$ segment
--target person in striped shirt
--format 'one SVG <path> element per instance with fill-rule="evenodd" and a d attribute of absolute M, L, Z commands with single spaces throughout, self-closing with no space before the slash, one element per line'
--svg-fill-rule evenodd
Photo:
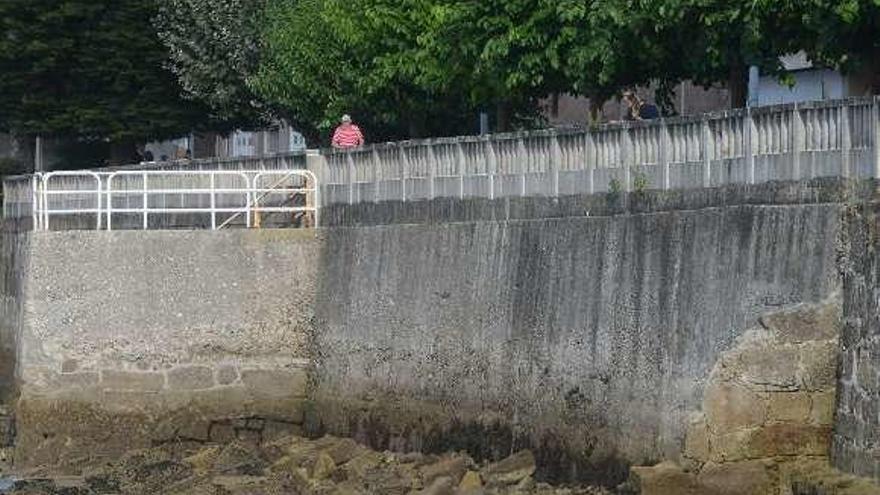
<path fill-rule="evenodd" d="M 346 114 L 341 118 L 341 123 L 336 129 L 333 135 L 332 144 L 333 148 L 353 148 L 364 144 L 364 138 L 362 133 L 358 126 L 352 122 L 351 117 Z"/>

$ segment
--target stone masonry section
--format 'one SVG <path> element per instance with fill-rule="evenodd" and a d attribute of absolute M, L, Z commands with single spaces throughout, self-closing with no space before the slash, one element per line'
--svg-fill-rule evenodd
<path fill-rule="evenodd" d="M 686 435 L 682 467 L 669 462 L 655 466 L 633 468 L 633 481 L 643 495 L 777 495 L 781 494 L 866 495 L 880 492 L 880 487 L 866 480 L 853 479 L 832 469 L 829 462 L 836 384 L 837 353 L 841 314 L 839 301 L 830 301 L 826 304 L 798 306 L 761 317 L 761 326 L 744 334 L 733 349 L 722 354 L 709 377 L 700 411 L 693 415 Z"/>
<path fill-rule="evenodd" d="M 841 264 L 844 292 L 844 322 L 841 344 L 840 376 L 832 454 L 835 463 L 839 468 L 848 472 L 880 480 L 880 261 L 877 254 L 880 242 L 876 205 L 850 209 Z"/>

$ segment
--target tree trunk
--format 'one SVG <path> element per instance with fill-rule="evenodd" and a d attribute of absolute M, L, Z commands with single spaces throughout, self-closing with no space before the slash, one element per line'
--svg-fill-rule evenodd
<path fill-rule="evenodd" d="M 735 62 L 730 65 L 728 80 L 728 88 L 730 99 L 731 108 L 742 108 L 746 106 L 748 97 L 748 82 L 747 77 L 748 71 L 746 66 L 740 62 Z"/>

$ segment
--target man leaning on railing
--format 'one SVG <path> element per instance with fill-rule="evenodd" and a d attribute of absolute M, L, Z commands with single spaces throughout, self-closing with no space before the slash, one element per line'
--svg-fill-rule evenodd
<path fill-rule="evenodd" d="M 341 123 L 336 129 L 332 138 L 332 147 L 339 149 L 347 149 L 364 145 L 364 137 L 359 127 L 353 123 L 351 117 L 347 114 L 342 116 Z"/>

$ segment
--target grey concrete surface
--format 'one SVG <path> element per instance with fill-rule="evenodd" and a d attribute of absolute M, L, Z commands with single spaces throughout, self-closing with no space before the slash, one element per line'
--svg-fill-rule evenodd
<path fill-rule="evenodd" d="M 431 428 L 420 427 L 429 414 L 446 419 L 449 430 L 466 425 L 460 448 L 473 436 L 492 443 L 492 428 L 509 428 L 501 444 L 535 447 L 543 464 L 558 462 L 557 470 L 582 476 L 603 475 L 595 467 L 616 461 L 643 463 L 679 455 L 686 415 L 699 406 L 703 382 L 719 355 L 764 312 L 795 303 L 820 300 L 839 288 L 834 257 L 842 207 L 835 204 L 779 206 L 736 206 L 605 217 L 329 229 L 326 233 L 316 311 L 316 401 L 327 403 L 318 420 L 328 429 L 352 434 L 370 442 L 402 448 L 424 447 L 431 442 Z M 572 466 L 554 457 L 561 449 L 572 455 Z M 425 412 L 424 404 L 432 405 L 441 412 Z"/>
<path fill-rule="evenodd" d="M 843 281 L 844 307 L 843 311 L 844 325 L 842 334 L 832 455 L 835 466 L 847 472 L 880 480 L 880 303 L 880 264 L 877 255 L 878 241 L 876 204 L 850 210 L 840 262 Z"/>

